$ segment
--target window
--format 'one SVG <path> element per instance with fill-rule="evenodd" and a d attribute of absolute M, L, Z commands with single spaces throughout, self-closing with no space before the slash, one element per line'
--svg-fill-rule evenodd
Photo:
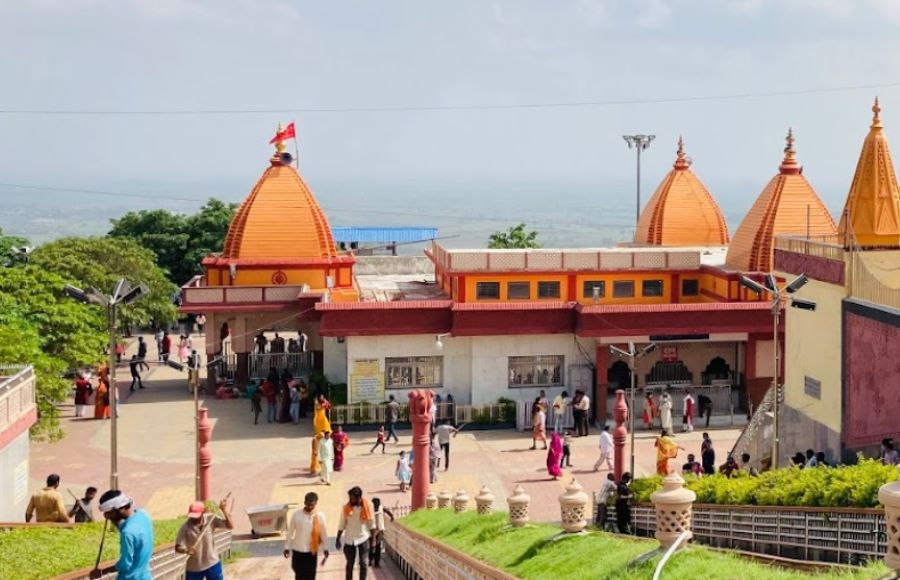
<path fill-rule="evenodd" d="M 583 281 L 583 298 L 592 299 L 594 295 L 594 288 L 597 288 L 597 298 L 603 298 L 605 294 L 605 281 Z"/>
<path fill-rule="evenodd" d="M 424 356 L 422 357 L 410 357 L 386 358 L 385 362 L 386 382 L 386 388 L 442 387 L 442 374 L 443 356 Z"/>
<path fill-rule="evenodd" d="M 642 283 L 642 296 L 647 297 L 659 297 L 663 296 L 663 280 L 644 280 Z"/>
<path fill-rule="evenodd" d="M 560 295 L 560 282 L 554 281 L 549 281 L 545 282 L 538 282 L 538 298 L 544 298 L 542 299 L 553 298 L 559 299 Z"/>
<path fill-rule="evenodd" d="M 521 356 L 509 357 L 509 388 L 542 386 L 546 387 L 563 386 L 564 355 L 549 355 L 547 356 Z"/>
<path fill-rule="evenodd" d="M 699 280 L 693 279 L 686 279 L 682 281 L 682 285 L 681 292 L 682 296 L 699 296 Z"/>
<path fill-rule="evenodd" d="M 530 299 L 530 282 L 509 282 L 507 285 L 507 299 Z"/>
<path fill-rule="evenodd" d="M 500 299 L 500 286 L 499 282 L 476 282 L 476 298 L 480 300 L 485 299 Z"/>
<path fill-rule="evenodd" d="M 634 297 L 634 281 L 628 280 L 613 281 L 613 298 L 629 298 Z"/>

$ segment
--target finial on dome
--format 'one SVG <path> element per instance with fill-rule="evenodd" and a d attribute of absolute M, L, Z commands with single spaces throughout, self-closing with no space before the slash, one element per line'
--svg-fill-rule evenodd
<path fill-rule="evenodd" d="M 881 109 L 878 97 L 876 95 L 874 103 L 872 107 L 873 114 L 873 118 L 871 128 L 881 127 L 880 113 L 882 109 Z"/>
<path fill-rule="evenodd" d="M 784 149 L 784 157 L 780 167 L 780 172 L 783 174 L 794 174 L 800 172 L 800 167 L 796 159 L 796 153 L 794 147 L 795 139 L 793 135 L 792 128 L 789 127 L 786 139 L 786 145 Z"/>
<path fill-rule="evenodd" d="M 676 169 L 686 169 L 690 166 L 691 162 L 689 158 L 685 154 L 683 137 L 680 134 L 678 141 L 678 146 L 676 156 L 676 160 L 673 166 Z"/>
<path fill-rule="evenodd" d="M 277 156 L 284 152 L 286 148 L 283 140 L 275 140 L 276 157 Z M 276 133 L 276 137 L 284 132 L 284 128 L 281 122 L 280 124 L 279 122 Z"/>

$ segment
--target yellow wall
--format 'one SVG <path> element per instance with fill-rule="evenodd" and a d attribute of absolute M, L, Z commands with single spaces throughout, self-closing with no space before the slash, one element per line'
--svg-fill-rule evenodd
<path fill-rule="evenodd" d="M 810 279 L 799 293 L 800 297 L 814 301 L 818 304 L 815 312 L 786 307 L 785 386 L 785 403 L 792 408 L 800 410 L 810 418 L 839 433 L 841 429 L 842 394 L 841 377 L 842 300 L 847 296 L 843 287 Z M 804 380 L 805 375 L 821 381 L 821 400 L 805 394 Z"/>

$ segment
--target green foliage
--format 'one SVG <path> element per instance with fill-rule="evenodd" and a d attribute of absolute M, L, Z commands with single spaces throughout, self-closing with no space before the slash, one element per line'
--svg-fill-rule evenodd
<path fill-rule="evenodd" d="M 104 524 L 96 522 L 68 528 L 37 527 L 0 530 L 0 578 L 31 580 L 50 578 L 78 569 L 93 567 L 96 557 Z M 157 546 L 173 542 L 184 519 L 154 521 L 154 541 Z M 115 560 L 119 554 L 118 534 L 110 528 L 104 546 L 102 561 Z"/>
<path fill-rule="evenodd" d="M 497 404 L 501 406 L 501 420 L 505 423 L 516 423 L 516 402 L 511 399 L 502 397 L 497 400 Z"/>
<path fill-rule="evenodd" d="M 540 246 L 536 239 L 538 234 L 537 231 L 526 231 L 526 224 L 522 223 L 511 227 L 505 231 L 499 231 L 491 234 L 488 244 L 488 249 L 516 249 L 539 248 Z"/>
<path fill-rule="evenodd" d="M 480 516 L 473 512 L 457 514 L 448 509 L 440 510 L 419 510 L 402 519 L 402 523 L 443 543 L 525 580 L 555 578 L 570 580 L 650 580 L 659 559 L 659 555 L 640 565 L 628 567 L 635 558 L 652 550 L 658 545 L 655 541 L 596 532 L 578 535 L 558 537 L 559 527 L 547 524 L 537 524 L 519 528 L 508 528 L 506 512 Z M 693 578 L 739 580 L 782 580 L 808 578 L 831 579 L 851 579 L 876 578 L 888 571 L 881 562 L 849 573 L 811 574 L 776 568 L 695 545 L 679 551 L 666 566 L 662 578 Z"/>
<path fill-rule="evenodd" d="M 112 222 L 113 228 L 107 233 L 110 237 L 131 239 L 140 246 L 153 252 L 160 267 L 164 269 L 170 281 L 180 286 L 188 281 L 193 276 L 202 272 L 201 261 L 208 254 L 220 251 L 231 221 L 237 208 L 237 204 L 227 204 L 211 198 L 195 215 L 185 215 L 163 210 L 145 210 L 128 213 Z"/>
<path fill-rule="evenodd" d="M 10 266 L 19 263 L 23 263 L 24 259 L 13 251 L 14 248 L 20 248 L 31 245 L 27 238 L 16 236 L 8 236 L 3 234 L 2 228 L 0 228 L 0 266 Z"/>
<path fill-rule="evenodd" d="M 139 246 L 134 240 L 92 237 L 88 238 L 62 238 L 41 246 L 33 252 L 29 263 L 34 266 L 59 275 L 68 283 L 83 288 L 94 286 L 104 293 L 110 293 L 119 279 L 125 277 L 133 284 L 144 284 L 150 289 L 150 293 L 131 305 L 118 310 L 120 327 L 125 329 L 138 326 L 147 326 L 152 322 L 156 325 L 166 324 L 175 320 L 176 310 L 172 300 L 177 288 L 167 280 L 163 271 L 156 265 L 153 253 Z"/>
<path fill-rule="evenodd" d="M 698 478 L 685 475 L 686 487 L 697 494 L 696 503 L 728 505 L 751 505 L 870 508 L 879 506 L 878 491 L 881 486 L 896 479 L 897 473 L 894 467 L 884 465 L 878 460 L 860 458 L 857 464 L 832 468 L 822 467 L 801 469 L 794 467 L 765 471 L 756 478 L 740 471 L 731 480 L 720 474 Z M 652 493 L 661 488 L 661 476 L 637 479 L 632 486 L 638 502 L 648 502 Z"/>

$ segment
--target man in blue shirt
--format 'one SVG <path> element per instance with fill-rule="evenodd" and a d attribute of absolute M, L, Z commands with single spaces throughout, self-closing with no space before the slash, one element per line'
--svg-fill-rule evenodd
<path fill-rule="evenodd" d="M 120 557 L 114 568 L 117 572 L 119 580 L 152 580 L 150 565 L 154 544 L 152 523 L 146 512 L 133 508 L 133 500 L 119 490 L 110 490 L 101 495 L 99 508 L 105 518 L 118 528 L 120 535 Z M 91 572 L 90 578 L 99 578 L 103 573 L 111 570 L 95 570 Z"/>

